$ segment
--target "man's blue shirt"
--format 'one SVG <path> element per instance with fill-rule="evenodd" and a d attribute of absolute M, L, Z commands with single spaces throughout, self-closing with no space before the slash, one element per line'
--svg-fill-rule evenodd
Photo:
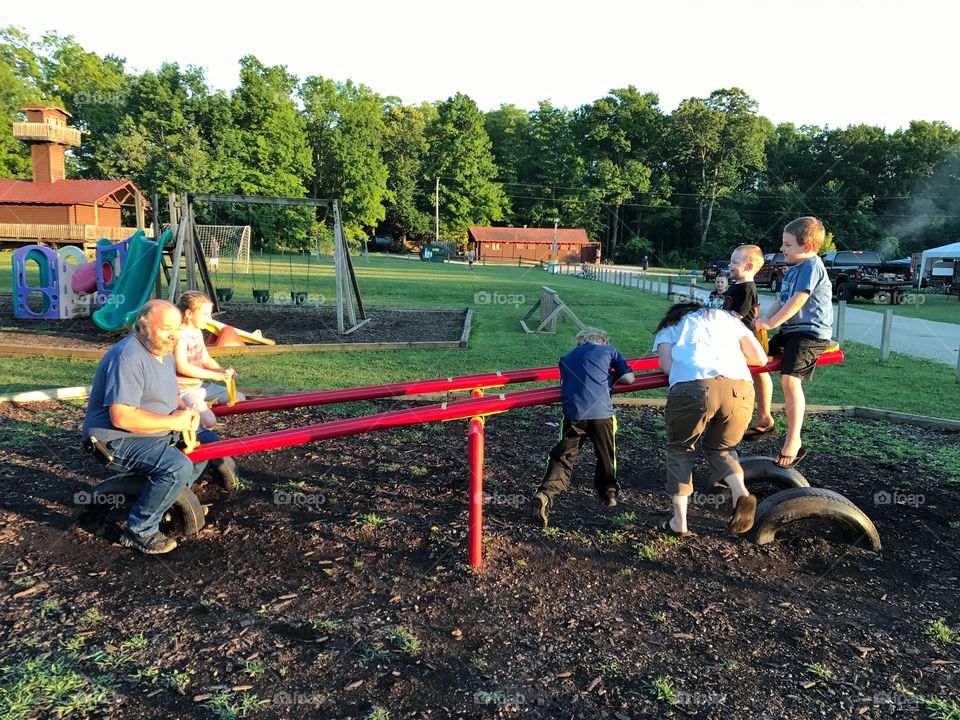
<path fill-rule="evenodd" d="M 123 404 L 149 411 L 161 415 L 169 415 L 178 408 L 178 393 L 173 354 L 165 355 L 162 364 L 143 347 L 135 335 L 129 335 L 108 350 L 97 367 L 91 389 L 83 426 L 83 439 L 93 435 L 105 443 L 133 435 L 140 437 L 161 437 L 169 433 L 142 434 L 126 432 L 115 427 L 111 422 L 109 409 L 112 404 Z"/>

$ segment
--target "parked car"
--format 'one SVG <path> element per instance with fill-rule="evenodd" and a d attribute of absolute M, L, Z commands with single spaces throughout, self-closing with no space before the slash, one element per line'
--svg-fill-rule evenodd
<path fill-rule="evenodd" d="M 729 261 L 723 260 L 714 263 L 703 270 L 703 276 L 705 281 L 709 282 L 714 280 L 719 275 L 729 276 Z"/>
<path fill-rule="evenodd" d="M 761 268 L 756 274 L 754 278 L 755 284 L 759 287 L 765 286 L 774 292 L 778 292 L 782 284 L 783 278 L 790 266 L 786 262 L 783 253 L 771 253 L 764 256 L 764 263 Z"/>

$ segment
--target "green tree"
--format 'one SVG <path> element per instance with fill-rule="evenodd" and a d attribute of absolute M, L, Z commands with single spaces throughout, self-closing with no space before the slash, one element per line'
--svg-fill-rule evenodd
<path fill-rule="evenodd" d="M 424 236 L 432 231 L 432 218 L 422 209 L 428 202 L 423 189 L 422 174 L 427 145 L 425 134 L 426 118 L 422 108 L 390 103 L 385 110 L 384 121 L 383 158 L 388 170 L 387 188 L 390 199 L 386 209 L 386 221 L 392 230 L 399 230 L 403 238 Z"/>
<path fill-rule="evenodd" d="M 249 195 L 291 197 L 305 197 L 306 181 L 313 176 L 310 147 L 306 132 L 306 123 L 292 99 L 298 80 L 283 66 L 265 66 L 254 56 L 241 57 L 240 86 L 231 94 L 230 103 L 234 131 L 222 136 L 223 149 L 230 149 L 236 161 L 226 167 L 218 180 L 220 187 L 230 192 Z M 268 247 L 305 247 L 315 231 L 313 210 L 291 207 L 252 206 L 243 212 Z"/>
<path fill-rule="evenodd" d="M 100 56 L 94 52 L 85 50 L 72 36 L 61 36 L 54 32 L 44 34 L 39 44 L 44 95 L 61 103 L 73 116 L 71 124 L 84 132 L 83 143 L 72 151 L 71 157 L 82 177 L 98 177 L 95 159 L 100 145 L 112 133 L 117 132 L 124 116 L 129 88 L 123 59 L 113 55 Z"/>
<path fill-rule="evenodd" d="M 631 201 L 639 205 L 653 186 L 653 166 L 659 156 L 659 148 L 662 141 L 664 122 L 657 94 L 641 93 L 632 85 L 625 88 L 611 90 L 608 95 L 578 110 L 576 122 L 585 160 L 585 179 L 590 188 L 597 212 L 590 226 L 596 231 L 604 225 L 607 229 L 607 256 L 614 257 L 626 224 L 623 205 Z"/>
<path fill-rule="evenodd" d="M 126 102 L 126 114 L 115 132 L 107 134 L 97 149 L 94 165 L 103 177 L 130 177 L 147 194 L 187 191 L 202 192 L 211 190 L 217 171 L 211 151 L 212 146 L 209 129 L 204 122 L 203 108 L 210 94 L 201 69 L 192 67 L 182 70 L 176 63 L 164 63 L 156 72 L 148 71 L 130 80 Z"/>
<path fill-rule="evenodd" d="M 428 181 L 440 178 L 440 217 L 441 233 L 447 237 L 454 236 L 464 245 L 468 225 L 487 225 L 504 217 L 508 204 L 501 186 L 493 180 L 499 175 L 491 150 L 491 143 L 484 127 L 483 116 L 472 99 L 465 95 L 459 93 L 437 105 L 437 119 L 427 127 L 428 152 L 425 164 L 426 177 Z"/>
<path fill-rule="evenodd" d="M 369 231 L 385 218 L 384 202 L 390 196 L 387 187 L 388 171 L 381 154 L 385 129 L 382 108 L 382 99 L 365 85 L 355 85 L 349 80 L 341 84 L 316 76 L 306 78 L 300 89 L 314 169 L 312 184 L 313 196 L 337 198 L 341 201 L 345 234 L 359 242 L 367 239 Z"/>
<path fill-rule="evenodd" d="M 29 179 L 31 175 L 31 154 L 27 145 L 13 137 L 9 130 L 14 122 L 22 121 L 20 108 L 26 105 L 39 104 L 42 100 L 40 61 L 35 46 L 27 35 L 20 29 L 10 26 L 0 30 L 0 176 Z"/>
<path fill-rule="evenodd" d="M 484 125 L 491 142 L 491 148 L 495 163 L 499 170 L 498 180 L 513 194 L 523 197 L 530 194 L 525 177 L 531 153 L 530 145 L 531 123 L 530 117 L 526 112 L 512 104 L 503 104 L 499 109 L 487 112 L 484 117 Z M 516 225 L 520 222 L 529 223 L 529 220 L 521 208 L 525 203 L 513 203 L 511 222 Z"/>
<path fill-rule="evenodd" d="M 671 117 L 671 134 L 676 162 L 681 175 L 692 189 L 698 206 L 699 245 L 706 246 L 713 213 L 717 201 L 740 187 L 751 173 L 759 172 L 764 166 L 765 139 L 773 132 L 773 127 L 756 113 L 757 103 L 739 88 L 715 91 L 706 99 L 694 98 L 683 101 Z"/>

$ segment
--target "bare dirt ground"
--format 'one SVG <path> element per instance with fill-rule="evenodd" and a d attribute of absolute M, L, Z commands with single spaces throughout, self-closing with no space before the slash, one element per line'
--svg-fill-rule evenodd
<path fill-rule="evenodd" d="M 492 718 L 934 718 L 923 699 L 959 702 L 960 645 L 933 638 L 931 623 L 959 624 L 958 485 L 933 463 L 873 455 L 853 458 L 818 446 L 800 467 L 810 483 L 844 493 L 875 521 L 885 546 L 881 555 L 839 544 L 819 530 L 788 533 L 764 547 L 726 531 L 729 506 L 703 486 L 691 510 L 692 539 L 675 543 L 654 528 L 668 506 L 661 487 L 663 429 L 660 410 L 621 409 L 618 448 L 623 495 L 619 508 L 604 509 L 591 497 L 592 452 L 585 450 L 575 475 L 576 488 L 560 497 L 546 532 L 528 524 L 526 506 L 556 432 L 556 410 L 537 408 L 491 417 L 487 424 L 486 565 L 477 572 L 466 567 L 465 422 L 416 427 L 238 457 L 244 485 L 230 495 L 210 481 L 201 481 L 196 492 L 210 507 L 206 528 L 165 557 L 143 557 L 116 544 L 117 524 L 91 528 L 77 524 L 74 499 L 107 475 L 80 451 L 81 406 L 50 403 L 0 407 L 0 697 L 29 661 L 65 663 L 104 694 L 87 709 L 89 716 L 116 718 Z M 228 438 L 331 419 L 331 409 L 303 409 L 280 413 L 231 417 L 220 429 Z M 902 439 L 931 449 L 958 446 L 957 435 L 900 427 Z M 874 504 L 877 490 L 914 493 L 909 504 Z M 386 402 L 356 405 L 354 414 L 395 408 Z M 868 434 L 887 429 L 880 423 L 858 421 Z M 56 717 L 52 708 L 10 717 Z M 824 423 L 850 423 L 844 416 L 825 416 Z M 759 445 L 768 454 L 778 446 L 772 439 Z"/>
<path fill-rule="evenodd" d="M 372 308 L 367 311 L 368 323 L 350 335 L 338 336 L 335 307 L 310 305 L 299 306 L 288 304 L 224 303 L 221 312 L 215 315 L 216 320 L 249 332 L 259 329 L 265 337 L 276 340 L 278 344 L 357 343 L 429 341 L 459 341 L 462 331 L 466 312 L 400 311 Z M 38 321 L 17 319 L 13 317 L 11 295 L 0 296 L 0 344 L 29 345 L 46 345 L 60 347 L 106 349 L 126 333 L 109 333 L 98 328 L 89 317 L 63 321 L 48 320 Z"/>

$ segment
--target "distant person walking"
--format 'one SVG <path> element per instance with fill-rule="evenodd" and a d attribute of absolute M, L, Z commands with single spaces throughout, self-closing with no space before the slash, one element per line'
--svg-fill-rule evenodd
<path fill-rule="evenodd" d="M 642 259 L 641 267 L 642 269 L 641 276 L 645 276 L 647 272 L 648 268 L 648 256 L 644 255 Z"/>

